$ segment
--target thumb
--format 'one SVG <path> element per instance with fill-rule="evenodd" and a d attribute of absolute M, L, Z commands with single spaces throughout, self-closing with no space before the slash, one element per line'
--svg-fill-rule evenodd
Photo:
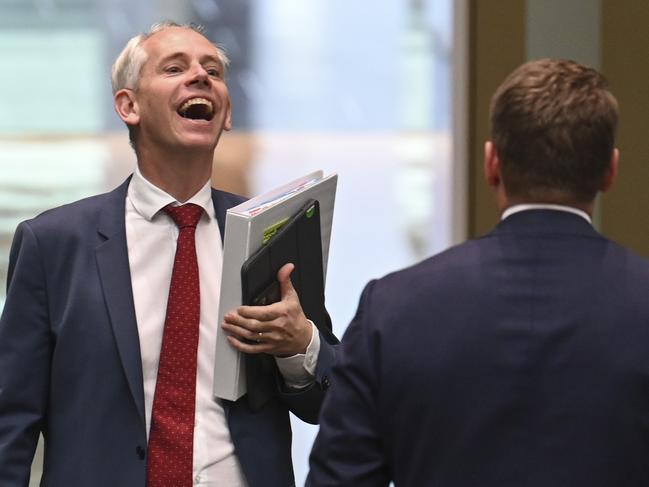
<path fill-rule="evenodd" d="M 277 279 L 280 285 L 281 294 L 282 300 L 288 294 L 292 293 L 296 293 L 291 281 L 290 276 L 296 266 L 292 263 L 288 263 L 281 267 L 277 274 Z"/>

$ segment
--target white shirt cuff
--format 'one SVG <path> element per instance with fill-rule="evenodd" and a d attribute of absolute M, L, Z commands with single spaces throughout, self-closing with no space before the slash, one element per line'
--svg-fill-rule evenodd
<path fill-rule="evenodd" d="M 312 337 L 305 354 L 298 354 L 288 357 L 275 357 L 279 370 L 284 379 L 286 386 L 290 388 L 303 388 L 308 386 L 315 381 L 315 373 L 320 347 L 320 339 L 318 329 L 312 321 L 308 320 L 312 327 Z"/>

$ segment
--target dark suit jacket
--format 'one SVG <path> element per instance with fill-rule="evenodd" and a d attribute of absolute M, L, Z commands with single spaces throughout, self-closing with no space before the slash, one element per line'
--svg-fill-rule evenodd
<path fill-rule="evenodd" d="M 42 485 L 58 487 L 145 487 L 146 443 L 141 360 L 130 278 L 125 226 L 126 182 L 113 192 L 93 197 L 49 211 L 18 226 L 11 252 L 6 303 L 0 323 L 0 486 L 27 486 L 30 465 L 40 430 L 45 437 L 45 455 Z M 290 451 L 291 437 L 288 409 L 308 422 L 316 422 L 328 369 L 333 361 L 335 337 L 325 330 L 321 335 L 321 345 L 315 385 L 299 392 L 283 391 L 279 382 L 274 394 L 257 410 L 250 409 L 246 396 L 235 402 L 223 401 L 228 423 L 240 463 L 251 487 L 294 485 Z M 242 198 L 213 189 L 212 195 L 220 228 L 223 236 L 226 209 L 241 202 Z"/>
<path fill-rule="evenodd" d="M 321 427 L 311 458 L 310 486 L 385 486 L 392 479 L 396 486 L 475 487 L 625 487 L 649 485 L 649 262 L 599 235 L 583 218 L 566 212 L 536 210 L 511 215 L 485 237 L 462 244 L 410 268 L 370 283 L 364 290 L 356 316 L 345 334 L 320 418 Z"/>

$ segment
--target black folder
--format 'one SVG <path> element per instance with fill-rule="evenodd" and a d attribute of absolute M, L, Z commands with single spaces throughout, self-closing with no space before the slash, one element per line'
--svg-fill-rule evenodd
<path fill-rule="evenodd" d="M 291 217 L 277 229 L 275 234 L 257 251 L 244 262 L 241 269 L 242 303 L 246 305 L 268 305 L 281 299 L 277 273 L 282 266 L 289 262 L 295 264 L 295 268 L 291 275 L 291 281 L 298 294 L 304 314 L 318 326 L 329 322 L 324 302 L 324 279 L 320 219 L 319 204 L 317 200 L 310 199 Z"/>

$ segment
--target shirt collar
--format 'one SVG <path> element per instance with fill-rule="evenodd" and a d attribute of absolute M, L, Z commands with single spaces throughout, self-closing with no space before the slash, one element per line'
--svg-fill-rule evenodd
<path fill-rule="evenodd" d="M 501 221 L 516 213 L 531 210 L 546 210 L 561 211 L 575 214 L 583 218 L 592 225 L 591 217 L 583 210 L 573 207 L 562 205 L 542 203 L 538 204 L 520 204 L 509 207 L 502 214 Z"/>
<path fill-rule="evenodd" d="M 146 179 L 141 173 L 138 166 L 136 168 L 130 182 L 127 196 L 135 209 L 142 217 L 150 221 L 153 219 L 160 210 L 169 204 L 176 206 L 181 204 L 192 203 L 200 206 L 204 209 L 205 213 L 210 219 L 215 218 L 215 210 L 212 202 L 211 185 L 209 179 L 199 191 L 188 200 L 183 203 L 178 202 L 175 198 L 153 184 Z"/>

